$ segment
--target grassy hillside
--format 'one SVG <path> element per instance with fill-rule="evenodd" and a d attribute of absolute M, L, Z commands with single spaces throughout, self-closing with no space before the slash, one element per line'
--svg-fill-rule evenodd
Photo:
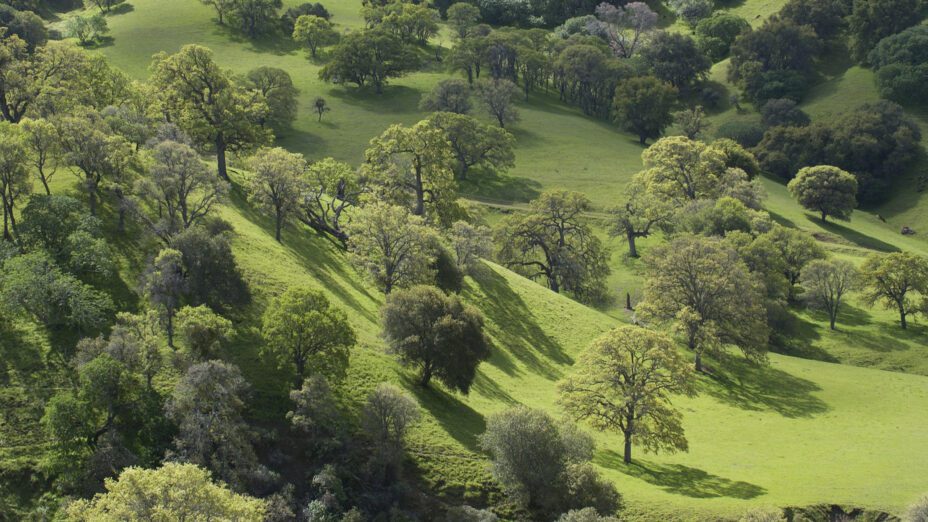
<path fill-rule="evenodd" d="M 634 466 L 621 465 L 619 437 L 599 434 L 598 464 L 623 494 L 632 515 L 656 519 L 731 516 L 753 506 L 847 503 L 897 512 L 923 491 L 928 421 L 922 414 L 928 404 L 928 380 L 920 377 L 773 354 L 770 367 L 756 368 L 733 362 L 732 370 L 702 380 L 700 397 L 680 401 L 692 450 L 688 454 L 644 456 Z M 486 462 L 475 443 L 488 414 L 519 402 L 557 414 L 555 382 L 567 372 L 575 357 L 595 336 L 617 324 L 625 315 L 615 307 L 604 313 L 593 311 L 494 265 L 468 281 L 463 295 L 485 314 L 495 350 L 492 360 L 482 366 L 470 397 L 417 389 L 384 350 L 378 335 L 377 312 L 383 297 L 359 280 L 337 246 L 299 226 L 286 230 L 283 246 L 274 242 L 270 220 L 250 208 L 237 190 L 221 214 L 236 227 L 235 254 L 257 296 L 254 305 L 239 320 L 239 336 L 230 354 L 255 387 L 260 415 L 279 416 L 286 381 L 258 352 L 258 314 L 269 297 L 294 284 L 317 286 L 348 311 L 360 337 L 344 392 L 360 397 L 383 379 L 398 382 L 413 391 L 428 414 L 412 435 L 412 456 L 425 481 L 450 494 L 482 497 L 493 493 Z M 281 144 L 314 160 L 327 156 L 358 163 L 368 140 L 393 123 L 414 123 L 425 115 L 416 108 L 421 94 L 447 74 L 434 62 L 423 71 L 393 82 L 384 94 L 323 84 L 316 78 L 319 66 L 285 40 L 246 41 L 214 23 L 210 9 L 193 0 L 131 0 L 133 8 L 109 18 L 112 42 L 98 51 L 137 79 L 145 79 L 151 55 L 160 51 L 174 52 L 188 42 L 212 47 L 220 64 L 242 74 L 262 64 L 288 69 L 300 91 L 301 113 L 293 131 L 281 138 Z M 622 187 L 641 166 L 638 139 L 556 102 L 552 96 L 536 95 L 520 106 L 522 121 L 513 128 L 518 144 L 516 167 L 507 176 L 464 187 L 470 196 L 505 204 L 526 202 L 544 188 L 562 186 L 586 192 L 600 209 L 617 203 Z M 798 316 L 791 352 L 804 357 L 928 375 L 928 329 L 919 326 L 902 335 L 893 325 L 892 313 L 865 309 L 853 299 L 839 333 L 829 332 L 822 316 L 804 312 Z M 884 225 L 871 212 L 858 212 L 850 223 L 821 225 L 792 202 L 781 183 L 766 179 L 770 210 L 779 221 L 811 231 L 834 253 L 859 261 L 868 251 L 902 249 L 928 252 L 928 241 L 897 234 L 900 224 L 928 223 L 927 197 L 905 190 L 878 211 L 890 222 Z M 817 117 L 875 97 L 870 72 L 853 67 L 826 79 L 812 94 L 804 108 Z M 619 296 L 637 289 L 640 263 L 623 259 L 621 243 L 610 241 L 615 248 L 610 286 Z M 781 4 L 780 0 L 733 2 L 732 9 L 756 24 Z M 327 3 L 341 27 L 357 27 L 360 0 L 335 0 Z M 308 108 L 315 96 L 325 96 L 333 110 L 318 124 Z M 728 110 L 714 116 L 716 125 L 730 118 L 757 118 Z M 722 79 L 724 63 L 717 65 L 712 78 Z M 644 251 L 661 238 L 642 241 Z"/>

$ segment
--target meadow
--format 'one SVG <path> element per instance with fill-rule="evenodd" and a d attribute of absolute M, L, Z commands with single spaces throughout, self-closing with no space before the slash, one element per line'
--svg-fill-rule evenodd
<path fill-rule="evenodd" d="M 897 513 L 926 490 L 922 472 L 928 463 L 924 434 L 928 428 L 928 327 L 918 323 L 904 333 L 895 326 L 893 313 L 865 307 L 855 297 L 832 333 L 821 314 L 798 309 L 790 342 L 763 367 L 749 366 L 736 357 L 700 380 L 700 396 L 679 401 L 691 450 L 682 454 L 642 455 L 630 466 L 621 464 L 619 436 L 599 433 L 595 463 L 623 494 L 630 518 L 658 520 L 733 517 L 752 507 L 845 504 Z M 490 478 L 487 459 L 476 444 L 487 415 L 518 403 L 545 409 L 558 416 L 555 384 L 594 337 L 629 318 L 618 304 L 594 311 L 491 263 L 479 274 L 466 280 L 463 296 L 485 314 L 495 353 L 482 367 L 469 397 L 451 394 L 438 387 L 423 392 L 386 352 L 378 333 L 378 310 L 383 297 L 357 277 L 338 246 L 300 226 L 289 227 L 281 245 L 274 241 L 271 220 L 252 208 L 237 187 L 221 215 L 236 227 L 235 255 L 257 297 L 251 308 L 238 319 L 240 333 L 228 355 L 241 366 L 257 395 L 255 416 L 278 416 L 286 380 L 257 352 L 258 313 L 268 298 L 295 284 L 319 287 L 348 312 L 360 338 L 343 391 L 359 398 L 383 379 L 400 383 L 414 393 L 428 415 L 412 434 L 411 464 L 436 491 L 481 502 L 498 493 Z M 263 64 L 288 70 L 300 92 L 300 114 L 292 130 L 281 136 L 278 144 L 314 160 L 329 156 L 358 164 L 368 141 L 393 123 L 412 124 L 427 115 L 417 108 L 420 96 L 448 74 L 434 59 L 423 71 L 392 82 L 381 97 L 368 90 L 324 84 L 316 77 L 320 66 L 284 38 L 249 41 L 214 23 L 212 10 L 194 0 L 131 0 L 132 7 L 109 18 L 112 40 L 96 50 L 138 80 L 146 79 L 152 55 L 193 42 L 212 48 L 220 65 L 242 74 Z M 628 179 L 641 168 L 638 138 L 556 101 L 555 95 L 535 94 L 519 105 L 522 120 L 512 128 L 517 140 L 516 166 L 508 174 L 463 186 L 464 196 L 488 204 L 494 213 L 515 211 L 544 189 L 562 187 L 587 193 L 598 212 L 618 203 Z M 928 224 L 928 197 L 900 184 L 897 195 L 881 206 L 856 212 L 849 223 L 822 224 L 795 204 L 780 181 L 765 178 L 769 210 L 777 221 L 812 232 L 834 254 L 859 262 L 869 251 L 909 250 L 928 254 L 928 228 L 916 236 L 900 236 L 900 226 Z M 877 98 L 870 71 L 837 65 L 802 105 L 816 119 Z M 626 259 L 620 241 L 608 240 L 614 249 L 610 287 L 618 295 L 637 292 L 641 261 Z M 341 29 L 360 26 L 360 0 L 334 0 L 327 3 Z M 731 9 L 756 25 L 782 3 L 774 0 L 745 0 Z M 333 110 L 319 123 L 309 108 L 316 96 L 325 97 Z M 735 118 L 756 119 L 756 113 L 737 114 L 730 106 L 712 115 L 715 126 Z M 724 61 L 713 68 L 712 79 L 724 84 Z M 663 239 L 659 237 L 642 241 L 643 252 Z M 924 129 L 928 120 L 915 114 Z"/>

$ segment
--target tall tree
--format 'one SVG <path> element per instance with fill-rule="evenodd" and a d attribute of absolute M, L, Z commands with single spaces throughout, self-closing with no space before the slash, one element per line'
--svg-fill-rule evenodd
<path fill-rule="evenodd" d="M 673 136 L 658 140 L 641 155 L 646 170 L 640 176 L 648 191 L 656 196 L 679 206 L 701 199 L 718 197 L 722 179 L 726 171 L 728 156 L 723 149 L 681 136 Z"/>
<path fill-rule="evenodd" d="M 432 244 L 433 233 L 420 216 L 411 215 L 405 208 L 380 202 L 373 202 L 361 207 L 347 227 L 349 238 L 348 247 L 351 261 L 360 272 L 368 276 L 384 293 L 388 294 L 396 287 L 428 281 L 432 276 L 430 267 L 434 258 Z"/>
<path fill-rule="evenodd" d="M 305 182 L 306 162 L 301 154 L 288 152 L 282 148 L 260 148 L 247 162 L 253 173 L 248 189 L 250 199 L 274 212 L 275 224 L 275 240 L 281 242 L 282 227 L 291 214 L 297 211 Z"/>
<path fill-rule="evenodd" d="M 339 34 L 335 29 L 333 24 L 328 20 L 319 16 L 309 15 L 303 15 L 296 19 L 292 36 L 293 40 L 305 46 L 309 50 L 311 58 L 316 58 L 318 49 L 324 47 L 334 44 L 338 41 Z"/>
<path fill-rule="evenodd" d="M 470 112 L 472 108 L 471 96 L 472 95 L 470 86 L 463 80 L 457 79 L 447 79 L 439 81 L 428 94 L 423 95 L 419 105 L 420 109 L 432 112 L 447 112 L 464 115 Z"/>
<path fill-rule="evenodd" d="M 448 24 L 453 29 L 456 36 L 461 40 L 466 40 L 471 34 L 473 29 L 480 20 L 480 9 L 471 3 L 463 2 L 456 2 L 449 7 L 446 15 Z"/>
<path fill-rule="evenodd" d="M 353 83 L 359 86 L 372 85 L 377 94 L 382 94 L 384 87 L 390 78 L 401 77 L 418 66 L 419 60 L 415 53 L 397 37 L 380 29 L 367 29 L 349 33 L 334 50 L 330 62 L 320 70 L 319 77 L 324 81 L 336 83 Z"/>
<path fill-rule="evenodd" d="M 913 293 L 928 297 L 928 259 L 909 252 L 897 252 L 885 255 L 873 254 L 867 258 L 861 268 L 861 282 L 865 289 L 863 297 L 872 306 L 878 302 L 888 309 L 895 308 L 898 312 L 901 329 L 907 329 L 907 317 L 919 311 Z"/>
<path fill-rule="evenodd" d="M 262 334 L 266 342 L 264 352 L 279 361 L 281 367 L 292 365 L 296 374 L 295 387 L 299 388 L 307 374 L 318 374 L 328 379 L 340 379 L 344 377 L 348 366 L 350 351 L 356 341 L 356 336 L 344 312 L 331 304 L 321 291 L 293 286 L 273 301 L 265 311 L 262 322 Z"/>
<path fill-rule="evenodd" d="M 680 33 L 660 31 L 641 53 L 641 57 L 653 72 L 655 77 L 670 84 L 676 88 L 685 91 L 704 80 L 712 64 L 699 48 L 691 37 Z"/>
<path fill-rule="evenodd" d="M 630 79 L 622 82 L 617 86 L 614 99 L 614 106 L 615 122 L 638 135 L 640 144 L 644 145 L 648 139 L 655 139 L 661 136 L 664 130 L 673 123 L 672 108 L 676 101 L 678 92 L 674 87 L 653 77 L 644 76 Z"/>
<path fill-rule="evenodd" d="M 431 124 L 429 120 L 424 120 L 411 127 L 394 125 L 372 140 L 365 154 L 367 162 L 365 166 L 371 179 L 381 185 L 389 200 L 401 205 L 408 205 L 413 215 L 434 218 L 444 221 L 457 198 L 452 167 L 454 160 L 450 145 L 442 131 Z"/>
<path fill-rule="evenodd" d="M 858 184 L 855 176 L 837 167 L 822 165 L 813 167 L 806 167 L 800 170 L 794 179 L 789 182 L 788 187 L 789 191 L 798 202 L 806 209 L 820 212 L 822 223 L 830 216 L 842 220 L 849 220 L 850 216 L 857 204 L 856 196 Z"/>
<path fill-rule="evenodd" d="M 657 26 L 658 16 L 645 2 L 631 2 L 623 6 L 615 6 L 609 3 L 604 2 L 596 8 L 596 16 L 605 24 L 607 39 L 616 55 L 623 58 L 630 58 L 636 54 L 645 36 Z"/>
<path fill-rule="evenodd" d="M 483 319 L 477 310 L 465 305 L 455 296 L 448 296 L 435 287 L 422 285 L 390 293 L 381 311 L 382 332 L 392 352 L 398 356 L 403 364 L 419 368 L 419 385 L 427 386 L 433 376 L 451 389 L 467 394 L 475 377 L 477 366 L 490 355 L 490 348 L 483 332 Z"/>
<path fill-rule="evenodd" d="M 180 306 L 182 298 L 187 291 L 187 284 L 185 278 L 182 255 L 179 251 L 171 249 L 163 249 L 155 258 L 143 278 L 143 285 L 145 292 L 153 304 L 161 308 L 162 315 L 168 339 L 168 345 L 174 348 L 174 318 Z"/>
<path fill-rule="evenodd" d="M 830 329 L 835 330 L 838 313 L 844 298 L 847 293 L 857 288 L 858 274 L 853 264 L 843 260 L 817 260 L 810 261 L 803 271 L 801 278 L 801 283 L 804 290 L 804 297 L 814 305 L 820 307 L 829 314 Z"/>
<path fill-rule="evenodd" d="M 495 79 L 493 80 L 481 80 L 477 82 L 476 91 L 478 96 L 491 116 L 495 118 L 502 129 L 507 125 L 518 121 L 519 115 L 517 110 L 514 105 L 518 88 L 512 81 L 505 79 Z"/>
<path fill-rule="evenodd" d="M 253 38 L 261 34 L 272 31 L 278 18 L 278 11 L 283 5 L 282 0 L 233 0 L 229 13 L 229 17 L 238 23 L 241 31 Z"/>
<path fill-rule="evenodd" d="M 811 235 L 799 230 L 776 225 L 773 229 L 761 235 L 760 239 L 770 241 L 779 252 L 779 256 L 783 262 L 784 274 L 787 284 L 787 298 L 791 301 L 795 299 L 795 285 L 799 282 L 804 267 L 810 262 L 816 259 L 824 259 L 826 255 L 823 249 Z"/>
<path fill-rule="evenodd" d="M 51 194 L 49 183 L 56 172 L 61 154 L 61 149 L 58 137 L 58 132 L 54 124 L 44 119 L 27 119 L 21 121 L 21 126 L 26 132 L 26 144 L 28 148 L 31 163 L 47 195 Z"/>
<path fill-rule="evenodd" d="M 27 136 L 22 127 L 6 122 L 0 122 L 0 198 L 3 210 L 3 240 L 12 241 L 16 225 L 14 210 L 17 202 L 31 191 L 31 182 L 27 165 L 28 153 L 26 143 Z"/>
<path fill-rule="evenodd" d="M 254 91 L 250 91 L 235 83 L 229 74 L 221 70 L 214 61 L 212 50 L 196 45 L 185 45 L 178 53 L 171 55 L 162 52 L 154 56 L 151 82 L 159 94 L 160 103 L 172 121 L 176 123 L 200 145 L 213 147 L 216 154 L 218 173 L 223 179 L 228 180 L 226 153 L 246 150 L 269 141 L 272 133 L 259 124 L 266 118 L 269 111 L 266 101 Z"/>
<path fill-rule="evenodd" d="M 157 233 L 164 238 L 170 238 L 181 230 L 186 229 L 207 216 L 216 204 L 220 202 L 228 191 L 228 183 L 211 174 L 201 161 L 199 155 L 190 146 L 172 141 L 162 141 L 155 146 L 151 154 L 153 162 L 149 170 L 150 175 L 140 183 L 139 190 L 148 200 L 157 204 L 157 217 L 149 220 Z"/>
<path fill-rule="evenodd" d="M 298 108 L 297 97 L 300 91 L 295 88 L 290 74 L 283 69 L 265 66 L 260 66 L 248 72 L 245 83 L 252 89 L 260 93 L 268 107 L 268 112 L 265 118 L 259 121 L 263 125 L 269 126 L 279 133 L 291 126 L 296 119 Z"/>
<path fill-rule="evenodd" d="M 639 238 L 647 238 L 658 228 L 668 223 L 674 212 L 674 207 L 665 199 L 648 192 L 644 182 L 640 176 L 636 176 L 626 189 L 626 198 L 623 204 L 611 210 L 611 226 L 610 233 L 616 237 L 622 237 L 628 242 L 629 256 L 633 258 L 639 257 L 636 241 Z"/>
<path fill-rule="evenodd" d="M 609 274 L 608 253 L 583 218 L 583 213 L 589 210 L 590 203 L 587 197 L 579 193 L 560 190 L 547 191 L 530 203 L 530 212 L 508 216 L 497 231 L 498 242 L 501 246 L 497 258 L 505 265 L 531 278 L 544 277 L 549 288 L 555 292 L 568 291 L 582 300 L 596 300 L 602 296 L 605 277 Z"/>
<path fill-rule="evenodd" d="M 702 372 L 702 358 L 704 354 L 721 350 L 725 344 L 737 345 L 749 359 L 764 361 L 769 331 L 763 306 L 763 289 L 750 273 L 736 252 L 715 239 L 696 236 L 684 236 L 653 250 L 647 260 L 647 276 L 644 287 L 644 296 L 637 309 L 643 320 L 671 324 L 684 338 L 689 349 L 695 352 L 695 369 Z"/>
<path fill-rule="evenodd" d="M 615 329 L 596 339 L 588 349 L 581 354 L 573 373 L 559 385 L 561 403 L 570 416 L 577 420 L 584 420 L 600 431 L 617 430 L 624 436 L 624 463 L 629 464 L 632 460 L 632 443 L 643 444 L 647 450 L 687 451 L 688 447 L 679 413 L 671 406 L 671 394 L 695 395 L 692 371 L 679 353 L 673 340 L 665 335 L 635 326 L 625 326 Z"/>
<path fill-rule="evenodd" d="M 924 14 L 924 5 L 918 0 L 854 0 L 852 9 L 847 21 L 851 49 L 857 59 L 863 61 L 878 42 L 907 28 L 918 24 Z"/>

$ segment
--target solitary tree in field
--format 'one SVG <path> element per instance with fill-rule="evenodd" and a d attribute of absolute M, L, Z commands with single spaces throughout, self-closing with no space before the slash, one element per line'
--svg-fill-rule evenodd
<path fill-rule="evenodd" d="M 830 328 L 835 331 L 836 320 L 842 301 L 846 294 L 856 288 L 858 275 L 855 266 L 847 261 L 839 260 L 817 260 L 810 261 L 803 270 L 801 277 L 801 283 L 804 290 L 804 296 L 814 304 L 819 306 L 829 314 Z"/>
<path fill-rule="evenodd" d="M 639 138 L 639 142 L 643 145 L 650 139 L 655 139 L 661 136 L 664 130 L 672 124 L 674 120 L 672 110 L 677 98 L 677 89 L 653 77 L 646 76 L 625 80 L 617 86 L 614 101 L 614 107 L 615 122 L 627 130 L 636 134 Z"/>
<path fill-rule="evenodd" d="M 452 150 L 443 132 L 425 119 L 410 128 L 395 124 L 372 140 L 365 154 L 367 162 L 365 166 L 372 181 L 379 183 L 390 201 L 409 207 L 413 215 L 443 220 L 457 198 L 452 167 L 454 160 Z"/>
<path fill-rule="evenodd" d="M 763 287 L 754 278 L 736 252 L 715 239 L 702 237 L 681 237 L 668 244 L 653 249 L 647 260 L 647 275 L 644 287 L 644 296 L 638 307 L 638 312 L 644 320 L 672 324 L 684 338 L 688 348 L 696 353 L 695 364 L 697 372 L 702 370 L 702 355 L 716 351 L 728 344 L 738 346 L 747 357 L 761 361 L 765 358 L 768 330 L 763 302 Z"/>
<path fill-rule="evenodd" d="M 179 251 L 171 249 L 163 249 L 155 258 L 144 277 L 143 284 L 145 291 L 152 303 L 162 309 L 162 313 L 168 339 L 168 345 L 174 348 L 174 318 L 180 306 L 182 298 L 187 291 L 187 284 L 185 278 L 182 255 Z"/>
<path fill-rule="evenodd" d="M 618 430 L 624 435 L 624 461 L 627 465 L 632 459 L 632 443 L 642 444 L 648 450 L 686 451 L 688 447 L 679 412 L 673 409 L 670 402 L 671 394 L 694 394 L 692 371 L 678 351 L 673 339 L 637 326 L 625 326 L 613 330 L 598 338 L 580 357 L 573 374 L 560 384 L 560 401 L 570 416 L 577 420 L 584 420 L 601 431 Z"/>
<path fill-rule="evenodd" d="M 530 278 L 544 278 L 549 288 L 556 292 L 567 291 L 584 300 L 596 300 L 602 295 L 604 280 L 609 272 L 607 261 L 608 254 L 581 215 L 590 209 L 590 203 L 587 197 L 579 193 L 560 190 L 547 191 L 530 203 L 529 213 L 510 215 L 497 230 L 498 243 L 501 247 L 497 258 L 508 267 Z"/>
<path fill-rule="evenodd" d="M 260 66 L 248 72 L 244 86 L 257 92 L 267 105 L 268 111 L 266 115 L 258 120 L 262 126 L 269 126 L 277 131 L 281 131 L 289 127 L 296 120 L 298 108 L 297 97 L 300 91 L 295 88 L 290 74 L 283 69 L 265 66 Z"/>
<path fill-rule="evenodd" d="M 203 4 L 214 8 L 217 14 L 219 24 L 224 26 L 226 17 L 233 7 L 236 1 L 237 0 L 200 0 Z"/>
<path fill-rule="evenodd" d="M 423 95 L 419 105 L 420 109 L 432 112 L 446 112 L 458 114 L 468 114 L 472 108 L 471 96 L 472 96 L 471 88 L 466 81 L 459 79 L 446 79 L 437 83 L 429 93 Z"/>
<path fill-rule="evenodd" d="M 296 21 L 293 32 L 292 37 L 295 41 L 305 46 L 310 52 L 311 57 L 316 58 L 318 49 L 338 42 L 339 33 L 335 29 L 333 24 L 328 20 L 319 16 L 309 15 L 301 15 Z"/>
<path fill-rule="evenodd" d="M 325 99 L 321 97 L 316 97 L 313 103 L 313 109 L 317 116 L 320 123 L 324 114 L 331 111 L 331 109 L 328 105 Z"/>
<path fill-rule="evenodd" d="M 910 252 L 897 252 L 889 254 L 873 254 L 868 257 L 861 268 L 862 285 L 865 289 L 863 296 L 870 305 L 880 303 L 887 309 L 897 309 L 902 330 L 907 328 L 907 317 L 917 312 L 917 305 L 913 294 L 928 295 L 928 259 Z"/>
<path fill-rule="evenodd" d="M 610 233 L 616 237 L 622 237 L 628 242 L 629 256 L 635 258 L 639 257 L 636 242 L 637 238 L 647 238 L 658 228 L 667 223 L 673 214 L 674 208 L 667 200 L 648 192 L 642 179 L 636 176 L 626 189 L 626 201 L 621 205 L 609 211 L 612 216 Z"/>
<path fill-rule="evenodd" d="M 301 154 L 288 152 L 281 148 L 261 148 L 249 159 L 248 164 L 253 173 L 248 190 L 250 199 L 273 211 L 275 220 L 275 239 L 281 243 L 281 231 L 286 221 L 299 207 L 305 181 L 306 163 Z"/>
<path fill-rule="evenodd" d="M 857 205 L 856 196 L 858 184 L 855 176 L 837 167 L 824 166 L 806 167 L 800 170 L 794 179 L 789 182 L 788 189 L 793 196 L 803 207 L 820 213 L 823 223 L 830 216 L 842 220 L 849 220 L 852 212 Z"/>
<path fill-rule="evenodd" d="M 483 103 L 490 115 L 496 119 L 500 127 L 503 128 L 508 124 L 518 121 L 519 117 L 517 109 L 515 107 L 515 100 L 519 91 L 517 86 L 511 81 L 504 79 L 496 79 L 492 80 L 481 80 L 477 82 L 476 91 L 479 98 Z"/>
<path fill-rule="evenodd" d="M 272 302 L 264 312 L 262 333 L 266 343 L 264 352 L 277 359 L 282 367 L 292 365 L 296 376 L 296 387 L 300 386 L 307 374 L 319 374 L 329 379 L 342 379 L 347 369 L 351 347 L 355 344 L 356 338 L 344 312 L 331 304 L 322 292 L 299 287 L 292 287 Z"/>
<path fill-rule="evenodd" d="M 151 82 L 159 96 L 163 109 L 198 145 L 212 148 L 216 153 L 218 174 L 228 181 L 226 153 L 243 151 L 270 141 L 271 131 L 261 126 L 270 111 L 263 97 L 237 83 L 213 61 L 213 52 L 206 48 L 196 45 L 186 45 L 178 53 L 171 55 L 162 52 L 154 56 Z"/>
<path fill-rule="evenodd" d="M 428 281 L 432 276 L 430 267 L 434 259 L 432 244 L 433 233 L 420 217 L 411 215 L 405 208 L 374 201 L 360 208 L 347 227 L 349 238 L 348 247 L 351 261 L 360 272 L 368 276 L 384 293 L 389 294 L 394 288 Z"/>
<path fill-rule="evenodd" d="M 102 12 L 106 13 L 110 12 L 112 8 L 125 2 L 125 0 L 84 0 L 84 4 L 89 8 L 96 7 Z"/>
<path fill-rule="evenodd" d="M 490 350 L 483 332 L 483 319 L 477 310 L 464 304 L 455 296 L 448 296 L 435 287 L 421 285 L 390 293 L 381 311 L 383 334 L 392 352 L 398 355 L 402 363 L 419 368 L 419 384 L 426 387 L 433 376 L 452 389 L 467 394 L 476 374 L 477 366 L 490 355 Z"/>

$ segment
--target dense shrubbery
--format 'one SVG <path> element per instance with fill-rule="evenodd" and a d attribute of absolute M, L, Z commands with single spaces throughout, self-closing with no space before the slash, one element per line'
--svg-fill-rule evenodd
<path fill-rule="evenodd" d="M 916 26 L 881 40 L 868 55 L 868 61 L 877 73 L 877 84 L 882 97 L 900 102 L 924 103 L 928 94 L 928 26 Z"/>

